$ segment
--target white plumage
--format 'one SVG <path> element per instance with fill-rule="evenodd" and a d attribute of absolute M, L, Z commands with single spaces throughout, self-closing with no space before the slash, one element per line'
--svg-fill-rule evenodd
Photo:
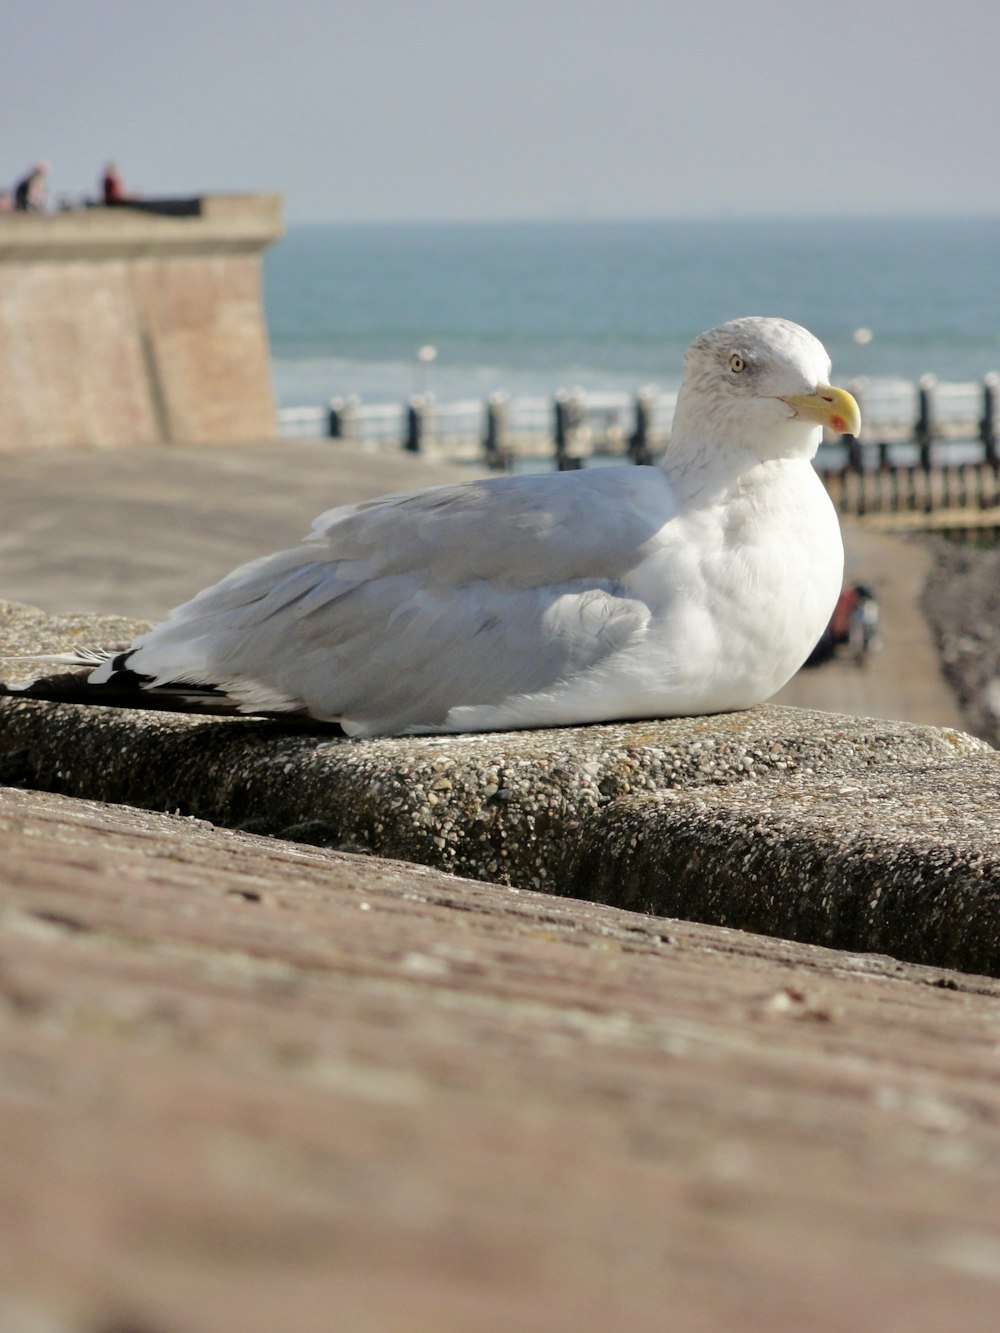
<path fill-rule="evenodd" d="M 124 672 L 141 687 L 218 686 L 246 713 L 295 711 L 340 724 L 350 735 L 527 727 L 740 709 L 768 698 L 799 668 L 827 624 L 842 583 L 843 551 L 835 513 L 811 464 L 824 424 L 857 434 L 857 406 L 845 391 L 828 387 L 829 358 L 809 332 L 784 320 L 747 317 L 697 337 L 687 354 L 669 451 L 659 467 L 610 467 L 568 473 L 495 478 L 399 495 L 324 513 L 303 545 L 243 566 L 181 607 L 123 654 L 86 674 L 89 686 L 106 685 Z"/>

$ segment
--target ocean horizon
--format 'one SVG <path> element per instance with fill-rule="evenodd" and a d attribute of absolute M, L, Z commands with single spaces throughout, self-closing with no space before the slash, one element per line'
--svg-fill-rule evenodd
<path fill-rule="evenodd" d="M 560 388 L 630 393 L 652 383 L 669 395 L 678 385 L 684 351 L 691 338 L 705 328 L 742 314 L 780 314 L 808 326 L 828 347 L 838 381 L 914 382 L 928 372 L 945 381 L 971 382 L 1000 367 L 1000 217 L 717 218 L 713 220 L 315 223 L 293 225 L 265 257 L 265 297 L 276 397 L 281 407 L 322 406 L 333 398 L 355 396 L 366 402 L 402 402 L 415 392 L 430 391 L 441 401 L 483 399 L 493 392 L 549 397 Z M 418 360 L 419 348 L 434 347 L 434 360 Z"/>

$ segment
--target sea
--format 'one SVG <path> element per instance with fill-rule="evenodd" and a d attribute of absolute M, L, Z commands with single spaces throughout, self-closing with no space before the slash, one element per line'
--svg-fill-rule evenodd
<path fill-rule="evenodd" d="M 265 257 L 265 301 L 276 395 L 280 408 L 321 407 L 336 398 L 356 397 L 364 403 L 403 403 L 415 393 L 432 393 L 438 401 L 484 399 L 495 392 L 549 398 L 559 390 L 630 393 L 652 384 L 668 395 L 677 389 L 685 346 L 698 331 L 745 313 L 780 315 L 804 324 L 824 342 L 833 359 L 835 383 L 863 378 L 875 387 L 912 385 L 926 374 L 967 385 L 1000 368 L 1000 217 L 759 220 L 581 221 L 293 226 Z"/>

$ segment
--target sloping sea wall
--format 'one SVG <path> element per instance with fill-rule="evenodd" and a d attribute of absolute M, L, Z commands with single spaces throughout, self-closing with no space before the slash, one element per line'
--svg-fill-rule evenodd
<path fill-rule="evenodd" d="M 172 444 L 228 444 L 274 437 L 276 426 L 261 289 L 261 252 L 282 234 L 281 201 L 278 195 L 227 195 L 132 207 L 92 208 L 49 214 L 0 215 L 0 452 L 71 445 L 115 448 Z"/>

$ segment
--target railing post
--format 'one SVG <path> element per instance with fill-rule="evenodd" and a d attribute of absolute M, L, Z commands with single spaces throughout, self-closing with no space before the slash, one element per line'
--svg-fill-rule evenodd
<path fill-rule="evenodd" d="M 558 470 L 563 470 L 563 462 L 568 450 L 568 427 L 566 419 L 568 395 L 561 390 L 556 393 L 554 404 L 554 441 L 556 464 Z"/>
<path fill-rule="evenodd" d="M 634 428 L 628 443 L 628 452 L 633 463 L 639 465 L 649 465 L 652 461 L 652 431 L 657 399 L 656 391 L 651 388 L 643 388 L 636 396 L 634 404 Z"/>
<path fill-rule="evenodd" d="M 510 466 L 510 452 L 508 442 L 508 394 L 501 392 L 491 394 L 486 404 L 483 446 L 485 460 L 488 467 L 495 470 L 508 470 Z"/>
<path fill-rule="evenodd" d="M 561 390 L 556 394 L 554 408 L 554 427 L 556 466 L 559 471 L 579 469 L 582 465 L 582 459 L 571 451 L 578 442 L 579 433 L 585 422 L 586 411 L 584 402 L 579 395 Z"/>
<path fill-rule="evenodd" d="M 405 415 L 405 428 L 403 446 L 405 450 L 416 453 L 421 451 L 422 437 L 422 420 L 416 399 L 411 399 L 406 406 Z"/>
<path fill-rule="evenodd" d="M 330 399 L 328 410 L 328 437 L 332 439 L 343 439 L 343 430 L 342 415 L 344 404 L 343 399 Z"/>
<path fill-rule="evenodd" d="M 328 434 L 330 438 L 353 442 L 357 440 L 359 432 L 358 410 L 360 403 L 358 397 L 352 396 L 346 399 L 336 398 L 329 401 Z"/>
<path fill-rule="evenodd" d="M 914 437 L 920 452 L 920 466 L 926 472 L 930 471 L 932 464 L 932 446 L 935 434 L 933 391 L 936 381 L 934 375 L 925 375 L 920 378 L 918 389 L 918 414 L 914 429 Z"/>
<path fill-rule="evenodd" d="M 992 372 L 984 376 L 983 385 L 983 413 L 979 424 L 981 440 L 983 444 L 985 461 L 996 470 L 1000 465 L 1000 453 L 998 453 L 998 423 L 1000 423 L 1000 376 Z"/>
<path fill-rule="evenodd" d="M 406 426 L 403 447 L 406 451 L 419 453 L 427 442 L 432 438 L 434 426 L 434 401 L 431 394 L 413 396 L 407 405 L 405 418 Z"/>

